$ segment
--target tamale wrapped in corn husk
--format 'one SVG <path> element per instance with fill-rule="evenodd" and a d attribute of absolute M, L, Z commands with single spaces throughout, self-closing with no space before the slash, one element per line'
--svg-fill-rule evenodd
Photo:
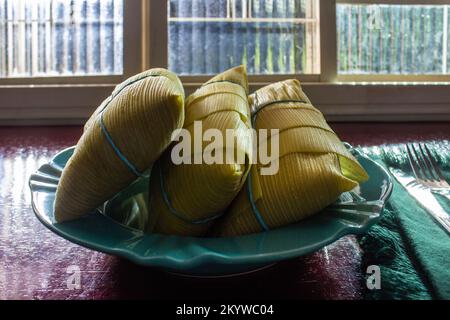
<path fill-rule="evenodd" d="M 368 179 L 367 173 L 346 148 L 326 122 L 320 111 L 313 107 L 297 80 L 286 80 L 265 87 L 257 91 L 249 97 L 252 114 L 253 126 L 257 131 L 261 129 L 278 129 L 279 155 L 274 161 L 278 161 L 278 172 L 272 175 L 261 175 L 261 161 L 252 167 L 246 185 L 230 206 L 229 210 L 214 228 L 214 235 L 223 236 L 234 236 L 265 231 L 297 222 L 318 212 L 335 201 L 341 193 L 351 190 L 360 183 Z M 269 150 L 275 151 L 270 133 L 265 141 L 258 140 L 258 149 L 266 142 Z"/>
<path fill-rule="evenodd" d="M 240 134 L 240 130 L 245 134 L 251 126 L 250 112 L 248 102 L 248 85 L 245 67 L 241 66 L 226 71 L 207 82 L 195 92 L 187 98 L 185 107 L 186 117 L 184 126 L 192 140 L 187 143 L 192 146 L 189 154 L 183 154 L 183 159 L 190 159 L 190 163 L 175 164 L 172 160 L 172 150 L 168 150 L 153 168 L 150 181 L 149 214 L 148 232 L 167 234 L 198 236 L 203 236 L 208 229 L 214 219 L 220 216 L 238 193 L 244 183 L 250 168 L 250 154 L 252 150 L 252 135 Z M 196 151 L 193 145 L 196 139 L 202 140 L 200 152 L 203 153 L 209 142 L 203 141 L 202 137 L 210 129 L 218 130 L 225 139 L 227 129 L 231 130 L 238 135 L 233 138 L 232 145 L 224 144 L 222 149 L 216 152 L 223 153 L 222 162 L 211 163 L 207 164 L 202 160 L 200 164 L 195 162 Z M 226 161 L 225 155 L 229 151 L 243 155 L 244 161 L 234 158 L 230 161 Z M 201 131 L 196 131 L 195 126 L 201 121 Z"/>
<path fill-rule="evenodd" d="M 182 126 L 184 122 L 184 88 L 176 75 L 164 69 L 152 69 L 132 77 L 117 86 L 111 95 L 100 106 L 85 124 L 83 135 L 78 142 L 73 155 L 69 160 L 63 172 L 57 188 L 55 204 L 55 217 L 58 222 L 75 219 L 94 209 L 110 198 L 148 170 L 154 161 L 158 159 L 171 142 L 172 132 Z"/>

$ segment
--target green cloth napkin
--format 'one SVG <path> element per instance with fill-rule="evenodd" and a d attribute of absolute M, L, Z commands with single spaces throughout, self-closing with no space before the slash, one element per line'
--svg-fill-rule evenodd
<path fill-rule="evenodd" d="M 379 265 L 381 273 L 381 290 L 367 290 L 366 299 L 450 299 L 450 236 L 430 216 L 406 191 L 393 177 L 394 187 L 393 192 L 387 204 L 380 222 L 369 230 L 367 234 L 360 238 L 360 244 L 363 251 L 363 269 L 364 273 L 369 265 Z M 384 146 L 371 148 L 362 148 L 364 153 L 385 167 L 393 166 L 410 171 L 405 152 L 402 146 Z M 436 159 L 445 170 L 446 177 L 450 177 L 450 154 L 448 141 L 430 142 Z M 450 211 L 450 204 L 447 199 L 437 196 L 438 200 L 449 213 Z"/>

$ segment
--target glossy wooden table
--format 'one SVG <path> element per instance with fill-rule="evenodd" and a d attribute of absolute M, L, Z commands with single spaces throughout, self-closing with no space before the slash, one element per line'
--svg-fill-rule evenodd
<path fill-rule="evenodd" d="M 223 279 L 195 279 L 183 278 L 150 268 L 139 267 L 121 259 L 83 248 L 54 235 L 38 222 L 31 209 L 28 179 L 33 172 L 60 150 L 75 144 L 81 133 L 81 127 L 2 127 L 0 131 L 0 299 L 111 299 L 134 298 L 176 298 L 184 300 L 198 298 L 242 298 L 347 299 L 362 299 L 364 292 L 364 271 L 360 267 L 361 255 L 360 249 L 354 237 L 349 236 L 313 254 L 277 264 L 270 268 L 250 275 Z M 400 143 L 410 141 L 434 139 L 450 139 L 449 124 L 387 124 L 343 123 L 332 125 L 342 139 L 354 145 L 374 145 L 393 142 Z M 81 269 L 81 288 L 71 290 L 67 288 L 68 268 L 74 265 Z"/>

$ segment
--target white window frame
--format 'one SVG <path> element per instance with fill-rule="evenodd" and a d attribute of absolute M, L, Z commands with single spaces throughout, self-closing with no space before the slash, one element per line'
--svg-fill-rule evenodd
<path fill-rule="evenodd" d="M 450 121 L 450 77 L 444 76 L 337 75 L 336 3 L 377 3 L 400 4 L 450 4 L 449 0 L 320 0 L 320 74 L 250 75 L 249 79 L 251 91 L 273 82 L 289 78 L 298 78 L 302 83 L 305 91 L 317 107 L 324 113 L 328 120 L 337 121 Z M 31 124 L 82 124 L 102 101 L 110 94 L 116 84 L 132 75 L 153 67 L 167 67 L 168 56 L 167 5 L 166 0 L 124 0 L 124 75 L 102 76 L 0 79 L 0 125 Z M 200 76 L 180 76 L 188 95 L 211 75 Z"/>

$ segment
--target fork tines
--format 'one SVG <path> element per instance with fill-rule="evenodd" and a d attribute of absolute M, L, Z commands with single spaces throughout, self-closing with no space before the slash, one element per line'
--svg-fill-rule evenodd
<path fill-rule="evenodd" d="M 417 180 L 436 182 L 447 185 L 444 177 L 434 156 L 428 147 L 425 143 L 411 143 L 406 145 L 406 150 L 408 157 L 409 162 L 411 166 L 413 173 Z"/>

